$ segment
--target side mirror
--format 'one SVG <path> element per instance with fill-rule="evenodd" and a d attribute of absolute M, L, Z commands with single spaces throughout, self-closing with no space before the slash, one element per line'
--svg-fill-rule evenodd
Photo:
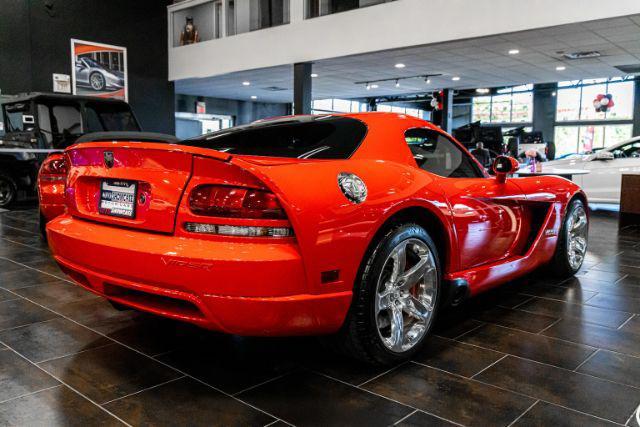
<path fill-rule="evenodd" d="M 493 164 L 492 168 L 496 176 L 497 181 L 500 183 L 505 183 L 507 175 L 511 174 L 515 172 L 519 169 L 519 163 L 515 158 L 507 156 L 498 156 L 495 160 Z"/>
<path fill-rule="evenodd" d="M 597 160 L 601 161 L 606 160 L 614 160 L 615 157 L 613 153 L 606 151 L 599 151 L 594 155 L 593 160 Z"/>

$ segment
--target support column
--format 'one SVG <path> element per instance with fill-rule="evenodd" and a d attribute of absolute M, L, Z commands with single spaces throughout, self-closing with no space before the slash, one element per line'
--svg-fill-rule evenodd
<path fill-rule="evenodd" d="M 557 90 L 557 83 L 548 83 L 546 84 L 538 84 L 534 85 L 533 98 L 533 131 L 541 131 L 545 142 L 553 141 L 554 137 L 554 127 L 557 102 L 557 97 L 553 95 Z"/>
<path fill-rule="evenodd" d="M 446 132 L 452 133 L 453 127 L 453 89 L 444 89 L 442 92 L 442 107 L 443 107 L 441 111 L 432 111 L 432 122 L 438 126 Z"/>
<path fill-rule="evenodd" d="M 294 114 L 298 115 L 301 114 L 311 114 L 312 94 L 312 80 L 311 76 L 312 70 L 312 63 L 308 62 L 303 63 L 298 63 L 294 64 L 294 85 L 293 90 L 294 110 Z"/>

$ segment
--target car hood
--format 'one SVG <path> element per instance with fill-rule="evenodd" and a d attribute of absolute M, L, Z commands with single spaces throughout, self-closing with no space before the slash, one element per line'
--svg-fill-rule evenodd
<path fill-rule="evenodd" d="M 578 167 L 586 162 L 588 157 L 587 155 L 576 155 L 567 158 L 545 162 L 543 167 L 564 168 L 569 168 Z"/>

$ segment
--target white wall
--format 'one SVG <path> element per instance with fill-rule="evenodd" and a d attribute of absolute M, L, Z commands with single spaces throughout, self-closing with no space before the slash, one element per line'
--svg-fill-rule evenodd
<path fill-rule="evenodd" d="M 307 20 L 292 15 L 290 24 L 209 41 L 194 45 L 169 49 L 169 79 L 173 80 L 220 75 L 233 72 L 343 56 L 389 49 L 463 39 L 640 13 L 640 0 L 400 0 L 393 2 Z M 295 6 L 291 12 L 302 13 L 303 8 Z M 237 10 L 246 1 L 236 0 Z"/>

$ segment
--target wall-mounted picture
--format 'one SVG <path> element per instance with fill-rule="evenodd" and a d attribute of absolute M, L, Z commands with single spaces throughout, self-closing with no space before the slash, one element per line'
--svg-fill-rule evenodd
<path fill-rule="evenodd" d="M 71 39 L 72 62 L 73 94 L 128 100 L 127 69 L 127 49 L 123 47 Z"/>

